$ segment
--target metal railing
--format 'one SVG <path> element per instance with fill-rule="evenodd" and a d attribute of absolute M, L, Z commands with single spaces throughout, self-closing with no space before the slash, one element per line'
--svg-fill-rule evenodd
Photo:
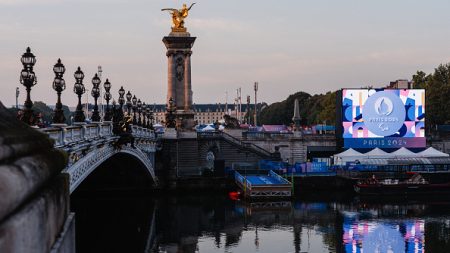
<path fill-rule="evenodd" d="M 261 155 L 267 157 L 272 157 L 272 153 L 256 145 L 251 143 L 245 142 L 228 134 L 224 132 L 218 131 L 212 131 L 208 132 L 198 132 L 196 136 L 200 139 L 205 138 L 223 138 L 224 140 L 241 147 L 245 149 L 253 151 L 260 154 Z"/>
<path fill-rule="evenodd" d="M 286 133 L 280 133 L 260 132 L 242 132 L 242 135 L 243 139 L 264 139 L 262 140 L 271 139 L 289 139 L 293 137 L 294 137 L 294 133 L 290 132 Z"/>

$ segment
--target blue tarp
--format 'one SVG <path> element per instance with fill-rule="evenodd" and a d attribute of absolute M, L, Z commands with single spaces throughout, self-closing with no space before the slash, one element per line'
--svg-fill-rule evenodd
<path fill-rule="evenodd" d="M 330 172 L 330 171 L 329 167 L 326 162 L 309 162 L 305 163 L 296 163 L 291 170 L 288 170 L 288 173 L 319 173 Z M 293 168 L 293 172 L 292 170 Z"/>
<path fill-rule="evenodd" d="M 329 125 L 315 125 L 314 127 L 316 131 L 335 131 L 335 126 Z"/>
<path fill-rule="evenodd" d="M 287 168 L 288 166 L 288 164 L 284 162 L 267 160 L 260 160 L 259 163 L 259 169 L 266 170 L 282 170 Z"/>

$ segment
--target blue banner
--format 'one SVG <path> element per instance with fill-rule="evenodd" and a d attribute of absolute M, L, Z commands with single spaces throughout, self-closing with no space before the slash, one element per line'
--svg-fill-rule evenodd
<path fill-rule="evenodd" d="M 377 148 L 375 147 L 382 148 L 399 148 L 403 147 L 414 148 L 420 148 L 426 146 L 426 138 L 424 137 L 407 138 L 403 137 L 389 137 L 385 138 L 344 138 L 344 147 L 347 148 Z"/>

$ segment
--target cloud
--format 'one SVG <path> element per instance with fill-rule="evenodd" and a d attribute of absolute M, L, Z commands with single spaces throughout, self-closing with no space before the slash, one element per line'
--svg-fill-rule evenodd
<path fill-rule="evenodd" d="M 60 3 L 64 2 L 64 0 L 0 0 L 0 5 L 40 5 L 51 4 Z"/>
<path fill-rule="evenodd" d="M 217 30 L 226 31 L 241 32 L 250 31 L 251 27 L 246 23 L 236 21 L 232 20 L 211 18 L 207 19 L 197 18 L 193 18 L 189 20 L 189 26 L 200 29 L 207 30 Z"/>

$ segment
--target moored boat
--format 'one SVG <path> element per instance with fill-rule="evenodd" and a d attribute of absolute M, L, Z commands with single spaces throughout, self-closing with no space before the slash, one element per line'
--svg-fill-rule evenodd
<path fill-rule="evenodd" d="M 379 195 L 412 194 L 426 194 L 435 193 L 433 194 L 450 193 L 450 182 L 444 183 L 431 183 L 426 180 L 419 174 L 415 174 L 410 178 L 403 181 L 396 179 L 390 179 L 378 180 L 374 177 L 363 181 L 358 181 L 354 188 L 357 193 L 365 195 Z"/>

